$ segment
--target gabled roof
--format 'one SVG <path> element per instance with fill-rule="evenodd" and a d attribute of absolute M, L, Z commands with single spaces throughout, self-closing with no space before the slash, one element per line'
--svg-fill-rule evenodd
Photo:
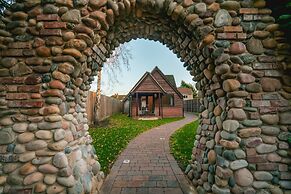
<path fill-rule="evenodd" d="M 129 93 L 130 93 L 134 92 L 143 81 L 148 77 L 149 77 L 153 80 L 153 84 L 154 82 L 163 93 L 167 93 L 166 92 L 164 89 L 151 74 L 152 73 L 146 72 L 141 78 L 130 91 Z"/>
<path fill-rule="evenodd" d="M 151 74 L 156 71 L 157 72 L 158 72 L 162 77 L 170 86 L 178 95 L 180 98 L 183 98 L 183 96 L 178 90 L 175 83 L 175 79 L 174 81 L 174 85 L 167 79 L 166 75 L 164 75 L 160 69 L 156 66 L 152 71 Z"/>
<path fill-rule="evenodd" d="M 183 87 L 178 87 L 180 88 L 177 88 L 181 94 L 193 95 L 193 93 L 192 89 Z"/>
<path fill-rule="evenodd" d="M 165 75 L 165 76 L 170 83 L 174 86 L 177 87 L 176 84 L 175 79 L 173 75 Z"/>

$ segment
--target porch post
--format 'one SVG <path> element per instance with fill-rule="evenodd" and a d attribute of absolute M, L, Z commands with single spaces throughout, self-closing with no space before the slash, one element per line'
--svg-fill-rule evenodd
<path fill-rule="evenodd" d="M 160 92 L 158 96 L 159 98 L 159 116 L 161 116 L 161 96 Z"/>
<path fill-rule="evenodd" d="M 163 119 L 163 109 L 162 98 L 162 94 L 160 94 L 160 100 L 161 112 L 161 116 Z"/>
<path fill-rule="evenodd" d="M 138 93 L 136 93 L 136 116 L 138 116 Z"/>

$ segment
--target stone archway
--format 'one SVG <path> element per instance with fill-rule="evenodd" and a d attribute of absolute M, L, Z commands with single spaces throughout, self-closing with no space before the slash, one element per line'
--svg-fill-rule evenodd
<path fill-rule="evenodd" d="M 206 0 L 202 2 L 161 0 L 157 1 L 145 1 L 123 0 L 118 1 L 106 0 L 27 0 L 23 2 L 19 1 L 6 11 L 1 23 L 0 109 L 0 150 L 1 154 L 0 177 L 0 192 L 9 193 L 25 189 L 40 193 L 88 193 L 97 191 L 102 181 L 103 176 L 89 136 L 85 110 L 87 93 L 97 69 L 118 45 L 135 38 L 146 38 L 159 41 L 169 47 L 185 63 L 185 67 L 193 75 L 202 94 L 201 123 L 197 133 L 192 155 L 193 161 L 187 169 L 187 174 L 199 192 L 228 193 L 252 193 L 267 191 L 274 193 L 288 192 L 291 188 L 290 177 L 290 152 L 287 140 L 290 139 L 291 121 L 290 103 L 291 95 L 290 70 L 288 46 L 284 41 L 283 33 L 278 30 L 278 26 L 270 15 L 271 11 L 265 7 L 264 1 L 218 1 Z M 93 56 L 97 62 L 93 64 Z"/>

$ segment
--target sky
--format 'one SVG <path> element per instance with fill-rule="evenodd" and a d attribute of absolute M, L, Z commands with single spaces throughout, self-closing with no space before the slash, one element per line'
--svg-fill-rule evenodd
<path fill-rule="evenodd" d="M 192 77 L 174 53 L 161 43 L 143 39 L 133 40 L 125 44 L 130 50 L 132 58 L 129 62 L 129 69 L 124 65 L 121 66 L 121 71 L 115 71 L 116 76 L 109 75 L 108 66 L 107 68 L 105 63 L 102 72 L 102 76 L 101 93 L 105 95 L 110 96 L 117 93 L 120 95 L 127 94 L 143 75 L 147 71 L 151 71 L 157 65 L 165 75 L 173 74 L 175 78 L 178 87 L 183 79 L 185 82 L 193 84 Z M 91 86 L 91 90 L 96 91 L 97 78 L 96 77 Z"/>

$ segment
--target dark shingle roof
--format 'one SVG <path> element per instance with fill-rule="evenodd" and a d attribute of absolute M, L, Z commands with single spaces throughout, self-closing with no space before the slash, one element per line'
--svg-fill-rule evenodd
<path fill-rule="evenodd" d="M 175 79 L 173 75 L 165 75 L 165 76 L 170 83 L 176 88 L 177 87 L 176 84 Z"/>

